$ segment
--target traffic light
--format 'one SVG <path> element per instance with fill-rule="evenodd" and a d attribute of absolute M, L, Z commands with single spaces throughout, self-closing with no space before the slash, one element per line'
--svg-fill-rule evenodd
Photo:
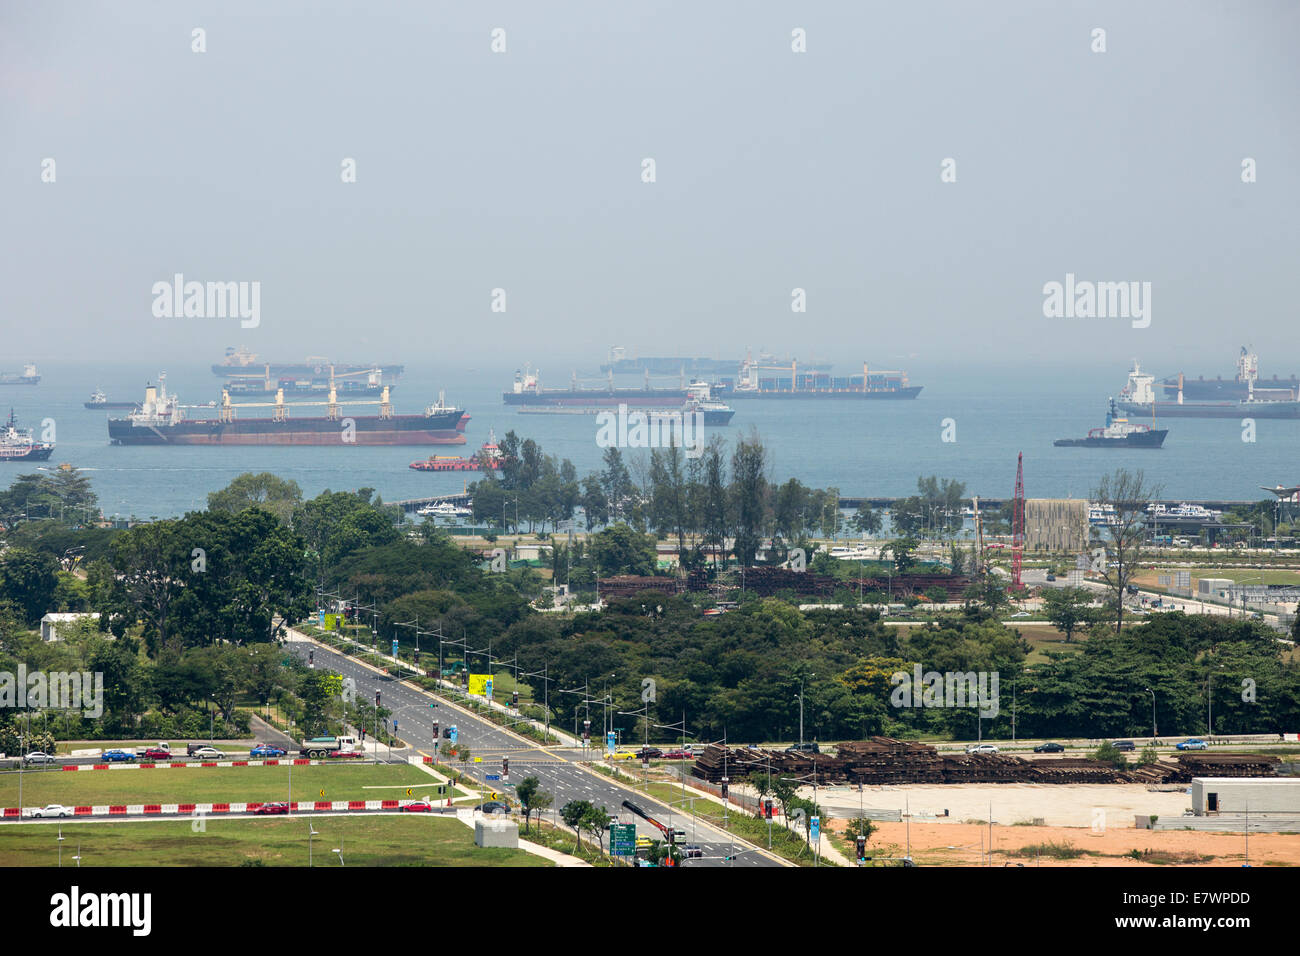
<path fill-rule="evenodd" d="M 509 765 L 508 758 L 502 757 L 502 774 L 508 777 L 509 769 Z"/>
<path fill-rule="evenodd" d="M 728 798 L 729 792 L 729 778 L 724 776 L 721 780 L 721 795 L 724 800 Z"/>
<path fill-rule="evenodd" d="M 519 701 L 519 696 L 518 691 L 513 691 L 511 698 L 511 706 L 517 709 Z"/>
<path fill-rule="evenodd" d="M 309 649 L 309 653 L 308 658 L 309 667 L 314 667 L 314 649 Z"/>
<path fill-rule="evenodd" d="M 435 741 L 439 739 L 439 732 L 440 728 L 439 724 L 436 720 L 432 725 L 432 736 Z"/>
<path fill-rule="evenodd" d="M 858 835 L 855 839 L 857 857 L 860 862 L 865 860 L 866 836 Z"/>
<path fill-rule="evenodd" d="M 591 721 L 588 719 L 584 719 L 583 724 L 583 736 L 584 740 L 590 738 L 590 731 Z"/>
<path fill-rule="evenodd" d="M 764 801 L 764 817 L 769 820 L 773 818 L 773 801 L 769 799 Z"/>
<path fill-rule="evenodd" d="M 418 667 L 419 662 L 419 658 L 420 652 L 418 648 L 414 650 L 414 664 Z"/>
<path fill-rule="evenodd" d="M 377 690 L 375 693 L 375 705 L 377 709 L 380 707 L 381 699 L 381 692 Z"/>

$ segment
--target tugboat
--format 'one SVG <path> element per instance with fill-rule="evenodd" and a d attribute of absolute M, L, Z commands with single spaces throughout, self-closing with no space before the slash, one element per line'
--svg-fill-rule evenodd
<path fill-rule="evenodd" d="M 0 433 L 0 461 L 43 461 L 49 459 L 54 448 L 54 443 L 34 441 L 32 430 L 18 428 L 12 408 L 8 421 Z"/>
<path fill-rule="evenodd" d="M 139 409 L 139 402 L 110 402 L 107 398 L 106 394 L 100 389 L 96 389 L 92 394 L 90 399 L 82 404 L 88 409 Z"/>
<path fill-rule="evenodd" d="M 456 471 L 501 470 L 503 457 L 495 439 L 494 431 L 490 430 L 489 439 L 473 457 L 443 456 L 431 456 L 427 459 L 410 463 L 409 467 L 414 470 L 443 472 Z"/>
<path fill-rule="evenodd" d="M 1111 397 L 1105 427 L 1091 429 L 1085 439 L 1057 439 L 1053 444 L 1057 447 L 1151 448 L 1160 448 L 1168 433 L 1168 429 L 1157 429 L 1151 426 L 1131 423 L 1125 418 L 1119 416 L 1114 399 Z"/>

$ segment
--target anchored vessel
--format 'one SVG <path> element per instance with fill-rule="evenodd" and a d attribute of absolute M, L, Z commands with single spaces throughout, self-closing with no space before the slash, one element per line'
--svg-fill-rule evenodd
<path fill-rule="evenodd" d="M 499 470 L 502 465 L 502 454 L 495 440 L 494 431 L 490 430 L 489 439 L 475 455 L 469 457 L 447 456 L 431 456 L 427 459 L 410 463 L 409 467 L 415 470 L 441 472 L 462 471 L 476 471 L 484 469 Z"/>
<path fill-rule="evenodd" d="M 1294 375 L 1281 379 L 1275 374 L 1269 379 L 1260 379 L 1258 371 L 1258 355 L 1242 345 L 1236 364 L 1236 376 L 1232 379 L 1226 380 L 1220 377 L 1190 379 L 1181 374 L 1167 377 L 1161 381 L 1161 387 L 1172 393 L 1181 391 L 1186 399 L 1226 401 L 1253 398 L 1266 400 L 1292 398 L 1300 387 L 1300 379 Z"/>
<path fill-rule="evenodd" d="M 404 365 L 353 364 L 335 363 L 326 358 L 309 355 L 303 362 L 291 363 L 262 362 L 254 352 L 241 348 L 226 348 L 224 360 L 211 367 L 213 373 L 220 376 L 244 374 L 264 375 L 269 378 L 288 377 L 296 380 L 329 375 L 331 367 L 336 375 L 366 373 L 378 368 L 390 383 L 404 373 Z"/>
<path fill-rule="evenodd" d="M 88 409 L 135 409 L 139 407 L 139 402 L 110 402 L 107 398 L 106 394 L 100 389 L 96 389 L 92 394 L 90 399 L 82 404 Z"/>
<path fill-rule="evenodd" d="M 1150 448 L 1160 448 L 1168 433 L 1168 429 L 1157 429 L 1148 425 L 1131 423 L 1125 418 L 1119 416 L 1114 399 L 1111 398 L 1105 427 L 1091 429 L 1086 438 L 1074 439 L 1057 439 L 1053 444 L 1058 447 Z"/>
<path fill-rule="evenodd" d="M 1184 391 L 1177 391 L 1175 400 L 1157 400 L 1153 375 L 1141 372 L 1139 364 L 1135 361 L 1125 386 L 1120 392 L 1118 407 L 1128 414 L 1148 416 L 1203 418 L 1300 418 L 1300 406 L 1295 389 L 1261 389 L 1256 391 L 1249 379 L 1244 387 L 1245 398 L 1227 398 L 1220 400 L 1187 401 Z"/>
<path fill-rule="evenodd" d="M 31 429 L 18 428 L 12 408 L 7 422 L 0 431 L 0 461 L 33 461 L 48 460 L 54 448 L 54 443 L 35 441 Z"/>
<path fill-rule="evenodd" d="M 278 392 L 274 402 L 233 404 L 225 391 L 215 418 L 189 419 L 176 396 L 167 394 L 163 375 L 158 386 L 148 385 L 141 409 L 122 418 L 108 418 L 109 441 L 118 445 L 401 445 L 464 444 L 465 438 L 458 427 L 464 414 L 463 409 L 431 406 L 422 414 L 396 414 L 385 390 L 379 402 L 348 400 L 347 405 L 379 405 L 378 415 L 343 414 L 341 403 L 332 391 L 325 402 L 286 403 Z M 238 417 L 238 411 L 250 408 L 272 408 L 272 417 Z M 295 410 L 323 406 L 326 414 L 295 416 Z"/>
<path fill-rule="evenodd" d="M 37 385 L 41 379 L 34 364 L 29 363 L 24 365 L 24 369 L 21 374 L 7 373 L 0 373 L 0 385 Z"/>

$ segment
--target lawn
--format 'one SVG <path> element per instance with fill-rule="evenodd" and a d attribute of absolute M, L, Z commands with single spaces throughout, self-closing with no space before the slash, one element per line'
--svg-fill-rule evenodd
<path fill-rule="evenodd" d="M 410 787 L 415 798 L 431 792 L 437 781 L 422 770 L 406 764 L 297 766 L 292 769 L 292 798 L 289 791 L 290 775 L 289 766 L 252 767 L 25 772 L 23 776 L 23 805 L 30 807 L 58 803 L 70 806 L 120 804 L 309 801 L 326 800 L 407 799 L 405 789 Z M 0 772 L 0 807 L 15 807 L 18 800 L 18 771 Z"/>
<path fill-rule="evenodd" d="M 312 855 L 315 866 L 338 866 L 334 848 L 342 847 L 345 866 L 550 866 L 551 862 L 520 850 L 475 848 L 472 831 L 456 820 L 418 816 L 380 816 L 376 815 L 301 819 L 248 819 L 206 820 L 203 832 L 195 832 L 189 820 L 48 825 L 0 825 L 0 867 L 59 865 L 58 831 L 63 832 L 63 866 L 76 866 L 72 857 L 80 852 L 82 866 L 238 866 L 254 860 L 268 866 L 308 866 L 308 829 L 314 829 Z"/>

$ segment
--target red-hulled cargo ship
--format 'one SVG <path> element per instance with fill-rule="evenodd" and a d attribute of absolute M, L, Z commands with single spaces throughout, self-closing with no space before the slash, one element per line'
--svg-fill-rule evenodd
<path fill-rule="evenodd" d="M 441 472 L 492 470 L 499 470 L 502 465 L 502 454 L 495 441 L 494 433 L 490 431 L 489 439 L 476 454 L 470 457 L 440 456 L 432 456 L 427 459 L 410 463 L 409 467 L 415 470 Z"/>
<path fill-rule="evenodd" d="M 228 392 L 223 392 L 222 402 L 216 409 L 217 418 L 189 420 L 175 395 L 167 395 L 164 375 L 158 387 L 148 386 L 142 408 L 126 417 L 108 420 L 110 442 L 119 445 L 421 445 L 464 444 L 466 440 L 460 429 L 465 415 L 462 408 L 431 406 L 422 414 L 395 415 L 386 390 L 379 402 L 348 401 L 348 405 L 379 404 L 379 415 L 345 414 L 334 392 L 327 402 L 285 403 L 281 392 L 272 403 L 231 404 Z M 239 408 L 272 407 L 272 417 L 237 418 Z M 325 406 L 326 415 L 295 417 L 292 410 L 312 406 Z"/>

